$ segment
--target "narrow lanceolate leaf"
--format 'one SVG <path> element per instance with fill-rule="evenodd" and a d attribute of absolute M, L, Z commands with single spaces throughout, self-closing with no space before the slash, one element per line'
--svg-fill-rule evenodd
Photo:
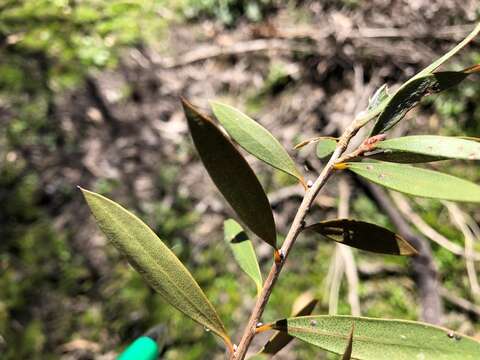
<path fill-rule="evenodd" d="M 232 345 L 221 320 L 199 286 L 189 272 L 173 253 L 157 236 L 147 225 L 134 215 L 116 203 L 96 193 L 81 189 L 86 200 L 100 228 L 109 240 L 141 275 L 150 286 L 154 289 L 169 303 L 183 313 L 224 339 L 228 346 Z"/>
<path fill-rule="evenodd" d="M 243 271 L 255 282 L 257 289 L 257 293 L 261 292 L 263 284 L 262 277 L 256 255 L 252 243 L 240 225 L 234 219 L 229 219 L 224 222 L 224 236 L 225 240 L 229 245 L 237 262 Z"/>
<path fill-rule="evenodd" d="M 354 162 L 345 164 L 348 169 L 357 174 L 373 182 L 393 190 L 420 197 L 433 198 L 464 202 L 480 202 L 480 186 L 466 180 L 447 174 L 407 165 L 382 162 Z"/>
<path fill-rule="evenodd" d="M 316 150 L 316 154 L 318 158 L 322 159 L 328 156 L 335 151 L 337 144 L 336 140 L 332 139 L 322 139 L 317 142 Z"/>
<path fill-rule="evenodd" d="M 474 360 L 480 358 L 480 343 L 472 338 L 454 332 L 447 329 L 412 321 L 390 320 L 359 317 L 321 315 L 292 318 L 280 320 L 271 325 L 273 329 L 284 331 L 300 340 L 337 354 L 342 354 L 347 346 L 353 322 L 355 326 L 355 333 L 351 358 L 362 360 L 382 360 L 386 359 L 397 360 L 423 359 L 428 360 Z"/>
<path fill-rule="evenodd" d="M 318 302 L 318 298 L 316 298 L 309 292 L 305 292 L 298 297 L 293 304 L 292 309 L 291 316 L 294 317 L 310 315 L 313 311 Z M 276 354 L 289 344 L 294 338 L 287 333 L 283 332 L 278 332 L 271 337 L 262 349 L 260 353 L 272 355 Z"/>
<path fill-rule="evenodd" d="M 342 360 L 351 360 L 352 353 L 353 349 L 353 337 L 355 325 L 355 324 L 353 321 L 351 331 L 349 337 L 347 346 L 342 356 Z"/>
<path fill-rule="evenodd" d="M 213 100 L 211 104 L 214 114 L 232 138 L 244 149 L 262 161 L 296 178 L 301 182 L 304 183 L 303 177 L 295 166 L 295 164 L 284 148 L 272 134 L 257 122 L 233 107 Z"/>
<path fill-rule="evenodd" d="M 189 127 L 195 146 L 204 165 L 214 183 L 245 225 L 263 240 L 272 246 L 276 248 L 276 236 L 275 225 L 271 208 L 263 188 L 249 165 L 232 143 L 212 120 L 198 111 L 195 107 L 185 100 L 182 101 Z"/>
<path fill-rule="evenodd" d="M 302 141 L 294 146 L 295 151 L 302 148 L 308 145 L 319 142 L 320 141 L 327 140 L 331 140 L 337 142 L 338 140 L 338 138 L 327 136 L 321 136 L 312 138 Z"/>
<path fill-rule="evenodd" d="M 416 249 L 400 236 L 380 226 L 366 222 L 346 219 L 339 219 L 335 220 L 325 221 L 308 226 L 305 230 L 313 231 L 328 239 L 353 247 L 360 249 L 377 253 L 396 255 L 404 255 L 408 256 L 417 254 Z"/>
<path fill-rule="evenodd" d="M 397 162 L 406 162 L 410 163 L 417 162 L 424 162 L 451 159 L 476 160 L 480 160 L 480 143 L 475 141 L 468 140 L 457 137 L 452 137 L 429 135 L 420 135 L 418 136 L 409 136 L 391 139 L 383 141 L 377 143 L 375 149 L 380 151 L 367 156 L 386 161 Z"/>
<path fill-rule="evenodd" d="M 387 104 L 381 113 L 372 131 L 371 136 L 383 133 L 394 126 L 405 116 L 407 112 L 418 104 L 423 97 L 443 91 L 458 84 L 466 78 L 469 74 L 480 71 L 476 66 L 458 72 L 454 71 L 433 73 L 412 79 L 407 82 L 389 99 Z"/>
<path fill-rule="evenodd" d="M 475 38 L 479 34 L 480 30 L 480 23 L 478 23 L 470 33 L 458 44 L 452 49 L 441 57 L 428 66 L 413 77 L 413 79 L 418 78 L 431 73 L 439 67 L 457 53 Z"/>

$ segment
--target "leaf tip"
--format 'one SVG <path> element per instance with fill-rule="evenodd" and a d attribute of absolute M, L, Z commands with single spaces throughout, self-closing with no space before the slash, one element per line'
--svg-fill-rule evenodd
<path fill-rule="evenodd" d="M 409 256 L 418 256 L 419 254 L 418 250 L 406 240 L 401 237 L 397 235 L 396 235 L 398 246 L 399 244 L 399 249 L 400 255 Z"/>

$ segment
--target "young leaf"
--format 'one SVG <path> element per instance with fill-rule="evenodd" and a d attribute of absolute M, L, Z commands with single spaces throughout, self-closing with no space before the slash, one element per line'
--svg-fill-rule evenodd
<path fill-rule="evenodd" d="M 415 75 L 412 79 L 414 79 L 430 74 L 447 61 L 475 38 L 479 34 L 480 30 L 480 23 L 478 23 L 470 33 L 470 34 L 466 37 L 458 44 L 455 47 L 438 59 L 421 71 Z"/>
<path fill-rule="evenodd" d="M 286 151 L 274 136 L 267 130 L 257 122 L 233 107 L 216 101 L 212 101 L 211 106 L 214 114 L 229 134 L 242 148 L 264 162 L 296 178 L 302 183 L 304 183 L 303 177 L 298 170 L 293 161 Z"/>
<path fill-rule="evenodd" d="M 368 103 L 367 111 L 371 111 L 374 110 L 380 106 L 384 101 L 388 99 L 390 95 L 388 93 L 388 88 L 387 84 L 383 84 L 380 88 L 378 88 L 374 94 L 369 100 L 369 105 Z"/>
<path fill-rule="evenodd" d="M 322 139 L 317 142 L 316 150 L 316 154 L 318 158 L 322 159 L 326 157 L 335 151 L 337 144 L 336 140 L 332 139 Z"/>
<path fill-rule="evenodd" d="M 352 353 L 353 347 L 353 337 L 355 325 L 355 323 L 352 323 L 352 326 L 347 346 L 342 356 L 342 360 L 351 360 Z"/>
<path fill-rule="evenodd" d="M 408 256 L 417 254 L 416 249 L 400 236 L 380 226 L 366 222 L 346 219 L 336 219 L 338 220 L 323 221 L 307 227 L 305 230 L 310 230 L 315 232 L 330 240 L 338 242 L 343 244 L 360 249 L 377 253 L 397 255 L 404 255 Z"/>
<path fill-rule="evenodd" d="M 116 203 L 96 193 L 81 188 L 81 190 L 100 228 L 107 238 L 140 274 L 150 286 L 160 294 L 162 298 L 180 311 L 222 338 L 230 348 L 231 342 L 221 320 L 201 289 L 189 272 L 173 253 L 157 236 L 150 228 L 137 217 Z"/>
<path fill-rule="evenodd" d="M 367 156 L 372 158 L 394 162 L 425 162 L 449 159 L 480 160 L 480 143 L 456 137 L 451 137 L 431 135 L 419 135 L 417 136 L 408 136 L 381 141 L 376 144 L 375 149 L 382 149 L 383 151 Z"/>
<path fill-rule="evenodd" d="M 295 151 L 302 148 L 308 145 L 319 142 L 320 141 L 327 140 L 331 140 L 336 142 L 338 139 L 338 138 L 327 136 L 321 136 L 312 138 L 302 141 L 294 146 Z"/>
<path fill-rule="evenodd" d="M 182 102 L 190 130 L 195 146 L 204 165 L 211 178 L 226 200 L 230 204 L 244 224 L 263 240 L 276 249 L 276 234 L 275 225 L 271 208 L 265 193 L 259 181 L 253 171 L 244 158 L 220 129 L 211 119 L 201 113 L 190 103 L 182 98 Z"/>
<path fill-rule="evenodd" d="M 433 73 L 412 79 L 408 81 L 389 99 L 387 104 L 381 113 L 371 133 L 372 136 L 385 132 L 397 124 L 406 114 L 409 110 L 417 105 L 423 97 L 443 91 L 458 84 L 466 78 L 471 73 L 479 71 L 475 66 L 458 72 L 454 71 Z"/>
<path fill-rule="evenodd" d="M 421 168 L 405 165 L 382 162 L 353 162 L 345 164 L 348 169 L 357 174 L 373 182 L 393 190 L 420 197 L 433 198 L 463 202 L 480 202 L 480 186 L 466 180 L 447 174 Z"/>
<path fill-rule="evenodd" d="M 387 105 L 392 96 L 388 93 L 388 89 L 387 85 L 382 85 L 374 94 L 369 100 L 369 104 L 366 110 L 359 114 L 356 120 L 357 123 L 360 127 L 366 124 L 373 119 L 374 119 L 380 115 Z"/>
<path fill-rule="evenodd" d="M 386 359 L 403 360 L 421 359 L 450 360 L 474 360 L 480 357 L 480 343 L 472 338 L 454 332 L 447 329 L 413 321 L 389 320 L 360 317 L 319 315 L 321 316 L 307 316 L 280 320 L 271 325 L 273 329 L 283 331 L 305 342 L 337 354 L 342 354 L 347 345 L 353 322 L 355 325 L 355 337 L 353 343 L 352 358 L 362 360 L 382 360 Z"/>
<path fill-rule="evenodd" d="M 305 292 L 297 298 L 292 306 L 291 316 L 294 317 L 310 315 L 313 311 L 319 300 L 313 296 L 310 292 Z M 272 336 L 264 346 L 260 352 L 260 353 L 273 355 L 279 352 L 293 340 L 293 337 L 284 332 L 278 332 Z"/>
<path fill-rule="evenodd" d="M 252 243 L 240 225 L 234 219 L 229 219 L 224 222 L 224 236 L 225 240 L 229 245 L 237 262 L 242 269 L 256 284 L 258 294 L 261 292 L 263 284 L 262 277 L 256 255 Z"/>

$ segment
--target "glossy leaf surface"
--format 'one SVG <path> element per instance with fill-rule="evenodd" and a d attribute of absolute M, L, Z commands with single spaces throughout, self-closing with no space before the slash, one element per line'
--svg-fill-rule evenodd
<path fill-rule="evenodd" d="M 280 320 L 273 324 L 274 329 L 287 332 L 297 338 L 308 343 L 337 354 L 342 354 L 347 346 L 353 322 L 355 326 L 355 334 L 353 342 L 352 358 L 362 360 L 410 360 L 414 359 L 435 360 L 472 360 L 480 358 L 480 343 L 472 338 L 458 334 L 447 329 L 421 323 L 409 321 L 377 319 L 371 318 L 344 316 L 307 316 Z"/>
<path fill-rule="evenodd" d="M 151 229 L 137 217 L 116 203 L 98 194 L 82 189 L 83 194 L 100 228 L 107 238 L 139 273 L 151 287 L 157 291 L 162 297 L 166 301 L 183 313 L 221 337 L 229 344 L 231 344 L 222 322 L 214 309 L 190 273 L 167 246 L 163 243 Z"/>
<path fill-rule="evenodd" d="M 313 231 L 330 240 L 363 250 L 378 253 L 396 255 L 417 255 L 417 250 L 403 238 L 387 229 L 371 223 L 360 221 L 344 219 L 325 221 L 308 226 L 305 230 Z"/>
<path fill-rule="evenodd" d="M 211 119 L 201 113 L 185 100 L 182 101 L 189 127 L 195 146 L 206 169 L 213 181 L 224 197 L 237 214 L 242 222 L 258 236 L 272 246 L 276 248 L 276 236 L 275 225 L 271 208 L 265 193 L 258 179 L 249 165 L 233 144 L 214 123 Z"/>
<path fill-rule="evenodd" d="M 371 136 L 383 133 L 394 126 L 405 116 L 408 111 L 419 103 L 422 98 L 428 95 L 440 92 L 458 84 L 466 78 L 471 73 L 461 71 L 457 72 L 453 71 L 447 72 L 440 72 L 426 75 L 410 80 L 406 83 L 389 99 L 387 104 L 381 113 L 372 131 Z"/>
<path fill-rule="evenodd" d="M 466 180 L 447 174 L 408 165 L 380 162 L 354 162 L 346 164 L 347 168 L 353 172 L 373 182 L 396 191 L 420 197 L 432 198 L 464 202 L 480 202 L 480 186 Z"/>
<path fill-rule="evenodd" d="M 303 183 L 304 181 L 302 176 L 297 169 L 294 162 L 283 147 L 271 133 L 257 122 L 233 107 L 213 100 L 211 104 L 214 114 L 232 138 L 245 150 L 266 163 L 296 178 Z"/>
<path fill-rule="evenodd" d="M 310 292 L 305 292 L 298 297 L 295 301 L 292 307 L 291 317 L 310 315 L 313 311 L 319 300 L 313 296 Z M 261 353 L 273 355 L 278 353 L 280 351 L 292 341 L 294 338 L 287 333 L 283 332 L 278 332 L 270 338 L 261 351 Z"/>
<path fill-rule="evenodd" d="M 318 158 L 322 159 L 328 156 L 334 152 L 336 148 L 337 144 L 337 142 L 333 139 L 322 139 L 317 142 L 316 149 L 316 154 Z"/>
<path fill-rule="evenodd" d="M 252 243 L 240 225 L 234 219 L 229 219 L 224 222 L 224 237 L 226 242 L 228 243 L 237 262 L 243 271 L 255 282 L 257 289 L 257 293 L 260 293 L 263 284 L 262 277 L 256 255 Z"/>

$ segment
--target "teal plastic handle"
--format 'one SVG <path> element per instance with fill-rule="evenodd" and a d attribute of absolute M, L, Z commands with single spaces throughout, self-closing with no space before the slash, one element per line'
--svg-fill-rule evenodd
<path fill-rule="evenodd" d="M 138 338 L 130 345 L 126 349 L 116 360 L 156 360 L 158 356 L 159 352 L 158 345 L 154 340 L 147 336 L 143 336 Z"/>

